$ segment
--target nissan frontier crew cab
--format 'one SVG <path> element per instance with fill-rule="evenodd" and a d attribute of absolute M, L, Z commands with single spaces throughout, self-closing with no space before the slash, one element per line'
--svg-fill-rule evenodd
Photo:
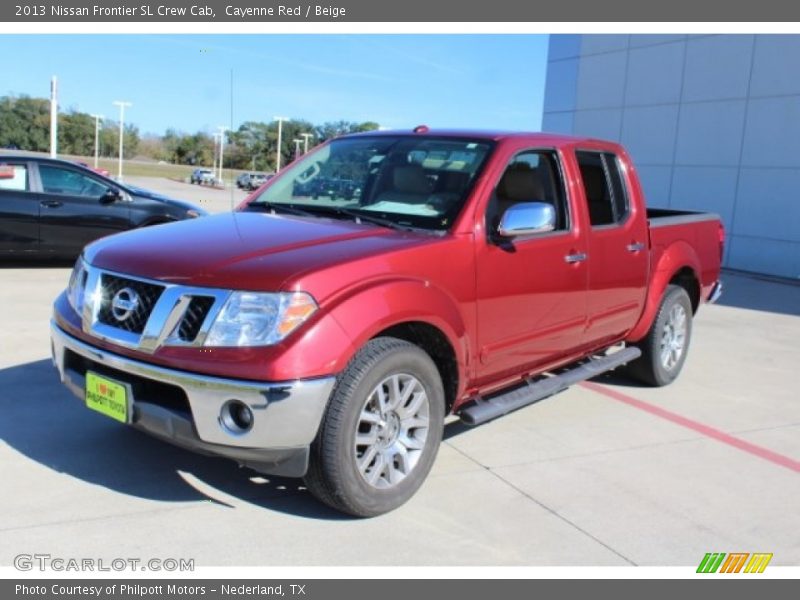
<path fill-rule="evenodd" d="M 230 213 L 116 235 L 88 245 L 75 265 L 67 290 L 54 301 L 52 353 L 63 383 L 90 408 L 184 448 L 229 458 L 266 474 L 304 478 L 310 493 L 336 509 L 358 516 L 380 515 L 401 505 L 421 486 L 435 459 L 446 415 L 457 415 L 470 426 L 480 424 L 560 391 L 574 383 L 620 366 L 648 385 L 663 386 L 676 379 L 687 357 L 694 316 L 702 303 L 717 299 L 724 233 L 717 215 L 647 208 L 636 171 L 624 148 L 611 142 L 543 134 L 430 131 L 422 125 L 411 132 L 379 132 L 340 137 L 301 157 Z M 318 181 L 349 180 L 361 193 L 335 192 L 315 194 Z"/>

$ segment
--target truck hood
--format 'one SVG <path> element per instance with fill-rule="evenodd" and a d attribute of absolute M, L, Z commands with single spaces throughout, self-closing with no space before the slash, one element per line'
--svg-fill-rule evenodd
<path fill-rule="evenodd" d="M 96 267 L 120 273 L 186 285 L 260 291 L 274 291 L 291 288 L 291 281 L 312 271 L 431 241 L 428 235 L 402 232 L 371 225 L 337 220 L 242 212 L 234 212 L 134 230 L 102 239 L 89 245 L 84 251 L 85 260 Z"/>

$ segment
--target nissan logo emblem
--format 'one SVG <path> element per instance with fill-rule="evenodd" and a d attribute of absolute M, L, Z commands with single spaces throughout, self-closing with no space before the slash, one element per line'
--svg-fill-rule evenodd
<path fill-rule="evenodd" d="M 132 289 L 127 287 L 119 290 L 113 297 L 111 303 L 111 311 L 115 319 L 121 322 L 126 320 L 135 312 L 139 305 L 139 295 Z"/>

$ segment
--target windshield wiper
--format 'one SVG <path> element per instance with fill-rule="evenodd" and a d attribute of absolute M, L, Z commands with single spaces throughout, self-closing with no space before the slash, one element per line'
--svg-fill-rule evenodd
<path fill-rule="evenodd" d="M 366 222 L 393 229 L 398 230 L 408 230 L 412 231 L 416 229 L 409 225 L 405 225 L 374 215 L 341 207 L 333 207 L 333 211 L 337 214 L 349 216 L 354 219 L 357 223 Z"/>
<path fill-rule="evenodd" d="M 281 203 L 276 203 L 265 201 L 257 201 L 247 205 L 248 208 L 254 208 L 268 210 L 275 214 L 281 211 L 299 216 L 316 217 L 322 216 L 329 217 L 346 216 L 352 218 L 358 223 L 365 222 L 392 229 L 413 231 L 417 229 L 409 225 L 405 225 L 374 215 L 348 209 L 348 208 L 332 206 L 324 206 L 314 207 L 316 211 L 305 210 L 292 205 Z"/>
<path fill-rule="evenodd" d="M 299 216 L 313 217 L 317 217 L 318 215 L 309 211 L 298 208 L 294 206 L 281 203 L 274 203 L 266 201 L 256 201 L 247 205 L 248 208 L 255 208 L 268 210 L 275 214 L 279 212 L 283 212 Z"/>

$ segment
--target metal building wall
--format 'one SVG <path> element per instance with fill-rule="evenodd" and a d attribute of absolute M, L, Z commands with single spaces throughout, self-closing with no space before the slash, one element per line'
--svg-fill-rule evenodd
<path fill-rule="evenodd" d="M 651 206 L 715 211 L 723 217 L 728 235 L 725 266 L 790 278 L 800 278 L 800 139 L 800 35 L 552 35 L 550 41 L 543 122 L 543 130 L 589 136 L 621 141 L 633 156 Z"/>

